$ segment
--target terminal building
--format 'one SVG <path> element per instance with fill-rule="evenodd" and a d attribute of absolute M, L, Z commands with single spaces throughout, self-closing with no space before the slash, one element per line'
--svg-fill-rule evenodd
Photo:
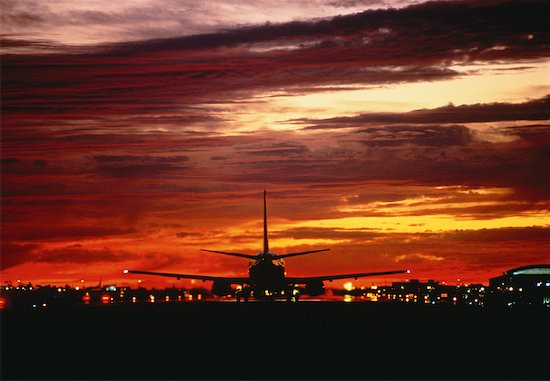
<path fill-rule="evenodd" d="M 545 264 L 533 265 L 515 268 L 504 272 L 501 276 L 489 279 L 489 283 L 491 291 L 489 300 L 492 305 L 506 305 L 510 307 L 517 306 L 543 306 L 550 307 L 550 265 Z"/>

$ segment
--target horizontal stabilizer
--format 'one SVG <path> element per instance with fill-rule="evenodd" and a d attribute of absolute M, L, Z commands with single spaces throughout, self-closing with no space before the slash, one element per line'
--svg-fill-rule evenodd
<path fill-rule="evenodd" d="M 233 256 L 250 259 L 254 259 L 258 257 L 256 255 L 252 255 L 239 253 L 226 252 L 201 249 L 201 251 L 209 252 L 213 253 L 222 254 L 226 255 Z"/>
<path fill-rule="evenodd" d="M 322 250 L 317 250 L 301 252 L 292 253 L 277 255 L 276 257 L 279 259 L 290 257 L 303 255 L 320 252 L 327 251 L 331 250 L 329 249 L 320 249 Z"/>

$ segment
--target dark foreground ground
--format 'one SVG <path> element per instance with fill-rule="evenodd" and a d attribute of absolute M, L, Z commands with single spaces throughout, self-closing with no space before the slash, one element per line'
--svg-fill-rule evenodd
<path fill-rule="evenodd" d="M 312 379 L 550 379 L 550 313 L 546 311 L 524 311 L 468 309 L 446 306 L 425 306 L 359 303 L 279 303 L 195 303 L 74 307 L 69 309 L 4 310 L 1 316 L 1 379 Z"/>

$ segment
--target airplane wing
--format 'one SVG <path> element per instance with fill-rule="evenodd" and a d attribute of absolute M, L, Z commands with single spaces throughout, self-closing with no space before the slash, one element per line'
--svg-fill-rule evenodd
<path fill-rule="evenodd" d="M 321 281 L 326 280 L 330 281 L 340 279 L 352 278 L 356 279 L 362 277 L 376 276 L 394 274 L 410 273 L 410 270 L 398 270 L 394 271 L 377 272 L 361 273 L 348 274 L 332 275 L 323 276 L 303 277 L 287 277 L 286 279 L 288 283 L 297 284 L 305 284 L 312 281 Z"/>
<path fill-rule="evenodd" d="M 160 276 L 171 277 L 179 279 L 193 279 L 207 281 L 220 281 L 227 282 L 231 284 L 246 284 L 250 283 L 250 279 L 247 277 L 223 277 L 219 276 L 199 275 L 182 274 L 174 273 L 150 272 L 151 271 L 125 270 L 123 272 L 126 274 L 138 274 Z"/>

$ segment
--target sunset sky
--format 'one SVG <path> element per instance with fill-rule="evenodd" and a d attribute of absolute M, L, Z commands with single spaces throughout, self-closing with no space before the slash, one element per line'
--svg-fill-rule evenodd
<path fill-rule="evenodd" d="M 265 0 L 21 1 L 1 0 L 1 280 L 42 284 L 115 283 L 136 286 L 137 276 L 123 276 L 123 269 L 231 276 L 247 275 L 247 260 L 201 252 L 205 249 L 258 253 L 262 244 L 262 195 L 268 189 L 271 249 L 279 253 L 329 248 L 328 252 L 287 259 L 288 276 L 299 276 L 410 269 L 414 279 L 487 284 L 489 279 L 512 267 L 550 262 L 550 4 L 546 1 L 487 1 Z M 145 287 L 190 286 L 190 282 L 143 276 Z M 399 275 L 357 281 L 364 285 L 405 279 Z"/>

